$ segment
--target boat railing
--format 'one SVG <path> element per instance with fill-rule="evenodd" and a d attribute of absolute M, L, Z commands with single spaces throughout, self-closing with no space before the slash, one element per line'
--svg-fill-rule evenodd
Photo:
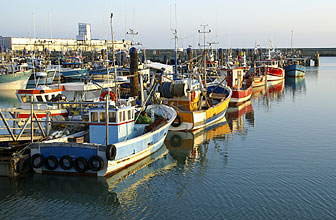
<path fill-rule="evenodd" d="M 36 111 L 36 106 L 43 104 L 58 105 L 59 108 L 67 108 L 63 106 L 75 106 L 79 107 L 80 111 L 83 112 L 83 109 L 91 105 L 94 106 L 103 106 L 109 105 L 109 102 L 102 101 L 104 102 L 30 102 L 30 108 L 26 109 L 31 111 L 27 118 L 21 118 L 17 117 L 18 108 L 0 108 L 0 118 L 2 126 L 0 126 L 0 130 L 7 130 L 7 134 L 0 133 L 0 141 L 11 141 L 15 142 L 20 141 L 28 141 L 41 140 L 47 138 L 50 134 L 49 123 L 76 124 L 90 124 L 90 121 L 68 120 L 51 120 L 51 113 L 49 109 L 44 110 L 40 109 L 38 113 Z M 42 118 L 38 118 L 36 114 L 40 114 L 42 110 L 46 117 Z M 107 122 L 95 122 L 95 124 L 100 124 L 105 125 Z M 42 122 L 47 124 L 47 126 L 43 126 Z M 39 134 L 34 135 L 35 132 Z M 105 110 L 107 109 L 105 106 Z"/>

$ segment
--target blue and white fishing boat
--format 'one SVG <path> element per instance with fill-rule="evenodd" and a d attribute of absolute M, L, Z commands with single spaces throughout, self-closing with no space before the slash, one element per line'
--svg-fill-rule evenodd
<path fill-rule="evenodd" d="M 107 108 L 102 107 L 103 102 L 88 110 L 89 116 L 89 127 L 87 131 L 83 131 L 56 139 L 49 140 L 31 145 L 31 164 L 36 173 L 70 174 L 100 176 L 110 176 L 135 163 L 147 157 L 160 149 L 168 132 L 169 127 L 176 117 L 176 112 L 173 108 L 163 105 L 149 105 L 144 112 L 148 113 L 146 123 L 134 123 L 139 117 L 136 116 L 136 108 L 130 104 L 122 105 L 116 105 L 111 100 Z M 113 99 L 111 91 L 109 96 Z"/>
<path fill-rule="evenodd" d="M 62 76 L 68 80 L 77 80 L 81 78 L 82 78 L 82 76 L 87 74 L 88 70 L 86 69 L 84 64 L 79 58 L 75 57 L 72 57 L 68 59 L 67 58 L 66 62 L 63 62 L 60 71 Z"/>
<path fill-rule="evenodd" d="M 56 75 L 56 69 L 48 69 L 45 71 L 33 72 L 30 77 L 27 84 L 27 88 L 35 88 L 40 85 L 48 85 L 52 84 Z"/>
<path fill-rule="evenodd" d="M 287 65 L 285 65 L 285 76 L 294 77 L 301 77 L 305 76 L 306 68 L 305 66 L 301 65 L 300 64 L 300 59 L 294 58 L 291 58 L 287 59 Z"/>

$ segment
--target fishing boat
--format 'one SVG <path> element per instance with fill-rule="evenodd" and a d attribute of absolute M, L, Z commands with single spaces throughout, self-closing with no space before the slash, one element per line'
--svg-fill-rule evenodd
<path fill-rule="evenodd" d="M 284 79 L 285 73 L 284 69 L 279 66 L 279 62 L 276 60 L 267 60 L 263 61 L 258 61 L 256 62 L 257 66 L 256 68 L 259 73 L 265 73 L 267 76 L 267 81 L 274 81 Z"/>
<path fill-rule="evenodd" d="M 287 60 L 286 58 L 285 71 L 286 76 L 291 77 L 305 77 L 306 67 L 302 65 L 300 65 L 300 60 L 302 63 L 302 59 L 296 58 L 288 58 Z"/>
<path fill-rule="evenodd" d="M 29 117 L 31 113 L 31 108 L 32 102 L 41 102 L 38 104 L 34 104 L 33 108 L 36 114 L 37 118 L 45 118 L 48 114 L 50 117 L 59 115 L 64 117 L 68 117 L 68 111 L 64 108 L 60 108 L 57 104 L 53 105 L 41 103 L 42 102 L 57 101 L 66 100 L 62 93 L 64 90 L 64 85 L 56 89 L 52 89 L 46 86 L 39 86 L 34 89 L 20 89 L 16 91 L 16 95 L 18 100 L 20 104 L 20 107 L 13 109 L 12 116 L 15 118 L 20 118 L 25 119 Z"/>
<path fill-rule="evenodd" d="M 108 176 L 113 175 L 156 152 L 161 147 L 168 132 L 169 127 L 176 117 L 176 112 L 173 108 L 163 105 L 147 105 L 141 112 L 147 119 L 144 123 L 137 120 L 142 116 L 136 116 L 136 108 L 127 100 L 121 104 L 116 104 L 114 101 L 95 103 L 93 107 L 88 110 L 89 114 L 88 129 L 83 131 L 66 136 L 57 139 L 53 139 L 31 145 L 31 165 L 36 173 L 66 174 L 99 176 Z M 110 91 L 109 94 L 113 100 L 114 95 Z M 100 105 L 105 104 L 105 109 Z"/>
<path fill-rule="evenodd" d="M 11 90 L 22 89 L 26 88 L 27 83 L 29 78 L 31 74 L 31 70 L 28 69 L 28 65 L 25 63 L 26 64 L 19 65 L 15 65 L 11 64 L 3 65 L 0 66 L 0 90 Z"/>
<path fill-rule="evenodd" d="M 61 74 L 65 81 L 66 80 L 76 80 L 81 79 L 83 75 L 86 75 L 88 71 L 87 70 L 85 67 L 85 66 L 80 57 L 71 57 L 61 64 L 61 68 L 60 70 Z"/>
<path fill-rule="evenodd" d="M 48 85 L 52 84 L 56 75 L 56 69 L 48 69 L 44 71 L 33 72 L 30 77 L 27 84 L 27 88 L 35 88 L 40 85 Z"/>
<path fill-rule="evenodd" d="M 251 75 L 246 74 L 246 69 L 242 67 L 238 68 L 236 68 L 231 70 L 227 72 L 227 78 L 226 76 L 227 85 L 232 88 L 232 95 L 230 101 L 230 105 L 233 106 L 237 106 L 250 99 L 252 94 L 252 85 L 253 79 Z"/>
<path fill-rule="evenodd" d="M 177 115 L 176 119 L 169 130 L 175 130 L 185 131 L 196 130 L 204 127 L 216 122 L 224 117 L 227 108 L 233 91 L 228 86 L 223 86 L 223 93 L 219 96 L 211 92 L 204 96 L 202 93 L 203 85 L 200 79 L 197 79 L 189 77 L 182 79 L 175 79 L 174 81 L 161 83 L 160 90 L 160 95 L 164 103 L 175 108 Z M 205 100 L 201 99 L 205 96 Z"/>
<path fill-rule="evenodd" d="M 246 67 L 239 67 L 231 69 L 226 69 L 224 75 L 225 75 L 226 85 L 231 88 L 232 92 L 232 95 L 229 104 L 231 106 L 237 106 L 250 99 L 252 94 L 252 88 L 253 76 L 248 72 Z M 208 93 L 213 93 L 213 96 L 219 96 L 223 93 L 225 93 L 225 90 L 223 85 L 219 83 L 218 82 L 217 78 L 214 82 L 208 84 L 207 89 L 208 87 Z"/>
<path fill-rule="evenodd" d="M 266 80 L 266 73 L 262 71 L 265 69 L 261 68 L 255 68 L 253 67 L 248 70 L 249 74 L 253 76 L 253 81 L 252 86 L 255 90 L 256 89 L 259 87 L 265 86 Z"/>

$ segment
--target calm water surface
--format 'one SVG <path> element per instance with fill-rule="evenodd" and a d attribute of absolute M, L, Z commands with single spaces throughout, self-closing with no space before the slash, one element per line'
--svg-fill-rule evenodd
<path fill-rule="evenodd" d="M 0 219 L 7 219 L 138 219 L 314 219 L 336 219 L 336 107 L 333 91 L 336 87 L 336 58 L 321 57 L 319 68 L 311 67 L 307 69 L 306 77 L 302 79 L 291 79 L 254 91 L 253 99 L 238 109 L 229 109 L 225 120 L 208 129 L 197 133 L 169 133 L 164 147 L 151 158 L 138 164 L 116 177 L 107 179 L 101 178 L 72 177 L 31 175 L 15 180 L 0 177 Z M 4 97 L 0 99 L 4 106 L 9 105 L 12 99 Z"/>

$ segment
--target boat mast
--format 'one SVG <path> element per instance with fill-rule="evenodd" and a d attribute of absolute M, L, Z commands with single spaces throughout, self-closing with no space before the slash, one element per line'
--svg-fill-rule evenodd
<path fill-rule="evenodd" d="M 115 85 L 114 86 L 115 90 L 115 94 L 117 98 L 116 102 L 118 100 L 119 96 L 117 85 L 117 72 L 115 62 L 116 58 L 115 60 L 114 42 L 113 24 L 113 13 L 111 13 L 110 20 L 111 27 L 112 43 L 112 56 L 114 72 L 114 81 Z"/>
<path fill-rule="evenodd" d="M 199 44 L 200 47 L 203 46 L 203 65 L 204 71 L 203 69 L 204 73 L 203 73 L 204 75 L 204 88 L 206 88 L 206 80 L 207 82 L 206 75 L 206 46 L 209 46 L 206 43 L 206 34 L 211 32 L 211 30 L 210 29 L 206 30 L 206 27 L 208 27 L 208 24 L 204 24 L 206 25 L 202 25 L 200 26 L 204 29 L 202 30 L 198 30 L 198 33 L 203 34 L 203 45 Z"/>
<path fill-rule="evenodd" d="M 126 35 L 131 35 L 132 37 L 131 45 L 135 45 L 135 35 L 138 35 L 138 32 L 134 31 L 134 29 L 130 28 L 130 31 L 129 29 L 130 32 L 126 32 Z"/>
<path fill-rule="evenodd" d="M 175 44 L 175 60 L 174 71 L 176 75 L 177 73 L 177 42 L 178 38 L 177 34 L 177 30 L 175 28 L 174 32 Z"/>
<path fill-rule="evenodd" d="M 291 52 L 292 54 L 292 49 L 294 48 L 292 48 L 293 34 L 293 29 L 291 32 Z"/>

